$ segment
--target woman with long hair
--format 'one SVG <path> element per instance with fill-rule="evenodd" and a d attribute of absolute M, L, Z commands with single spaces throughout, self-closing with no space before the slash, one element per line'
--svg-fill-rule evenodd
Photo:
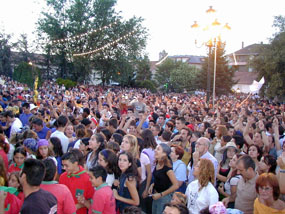
<path fill-rule="evenodd" d="M 103 135 L 99 133 L 97 133 L 92 135 L 89 141 L 89 147 L 91 150 L 91 152 L 87 155 L 86 166 L 86 167 L 88 170 L 97 165 L 97 163 L 99 156 L 99 152 L 103 150 L 105 147 L 105 140 Z"/>
<path fill-rule="evenodd" d="M 123 140 L 120 147 L 122 151 L 129 152 L 131 153 L 137 166 L 138 176 L 139 174 L 139 179 L 141 179 L 141 173 L 142 173 L 141 169 L 141 165 L 139 153 L 138 141 L 136 136 L 129 134 L 128 134 L 123 137 Z"/>
<path fill-rule="evenodd" d="M 113 190 L 114 196 L 116 200 L 116 207 L 120 213 L 124 210 L 125 207 L 134 206 L 138 206 L 139 204 L 139 197 L 137 189 L 137 182 L 138 184 L 137 175 L 137 171 L 135 162 L 133 157 L 131 153 L 129 152 L 124 152 L 124 151 L 119 154 L 118 159 L 118 166 L 121 172 L 121 174 L 119 180 L 119 186 L 118 190 L 115 189 Z"/>
<path fill-rule="evenodd" d="M 211 151 L 215 152 L 213 154 L 216 158 L 218 161 L 219 163 L 220 159 L 221 161 L 222 155 L 219 151 L 219 150 L 222 146 L 222 137 L 227 135 L 228 133 L 227 129 L 225 125 L 218 125 L 216 128 L 215 132 L 215 136 L 216 136 L 214 139 L 212 144 L 211 145 L 213 146 L 213 150 Z"/>
<path fill-rule="evenodd" d="M 255 170 L 258 171 L 259 162 L 261 159 L 262 155 L 262 151 L 259 146 L 255 145 L 256 144 L 251 144 L 250 146 L 249 144 L 248 151 L 248 155 L 254 160 L 256 168 Z"/>
<path fill-rule="evenodd" d="M 2 134 L 0 134 L 0 155 L 2 158 L 4 162 L 4 165 L 7 172 L 8 170 L 8 157 L 7 155 L 9 151 L 9 144 L 5 141 L 6 139 L 4 135 Z"/>
<path fill-rule="evenodd" d="M 62 162 L 61 157 L 63 154 L 61 142 L 59 138 L 57 137 L 51 137 L 49 140 L 51 147 L 54 153 L 54 156 L 57 162 L 57 169 L 58 177 L 62 172 Z"/>
<path fill-rule="evenodd" d="M 99 152 L 98 163 L 100 165 L 106 169 L 107 173 L 106 183 L 110 186 L 112 186 L 116 178 L 117 180 L 119 173 L 119 171 L 117 163 L 117 155 L 111 150 L 107 149 L 103 149 L 103 150 Z"/>
<path fill-rule="evenodd" d="M 187 197 L 187 206 L 189 211 L 194 214 L 198 214 L 200 210 L 204 209 L 206 207 L 216 203 L 219 201 L 219 197 L 217 192 L 214 186 L 215 178 L 214 168 L 213 164 L 210 160 L 206 159 L 200 159 L 200 160 L 194 167 L 194 175 L 197 179 L 190 183 L 187 188 L 185 193 Z"/>
<path fill-rule="evenodd" d="M 263 156 L 259 162 L 258 168 L 258 172 L 261 176 L 262 173 L 271 173 L 276 174 L 277 160 L 273 157 L 275 156 L 270 155 L 266 155 L 264 156 Z"/>
<path fill-rule="evenodd" d="M 153 197 L 152 212 L 154 214 L 158 214 L 162 213 L 165 204 L 171 201 L 172 195 L 173 192 L 179 188 L 177 179 L 176 179 L 172 166 L 172 162 L 170 158 L 171 149 L 167 144 L 163 143 L 162 143 L 157 146 L 155 150 L 156 166 L 153 172 L 154 182 L 150 187 L 148 193 Z"/>
<path fill-rule="evenodd" d="M 238 159 L 243 155 L 239 154 L 235 154 L 229 163 L 230 171 L 227 177 L 227 179 L 224 185 L 219 185 L 218 189 L 219 193 L 225 197 L 229 197 L 232 196 L 232 197 L 236 194 L 237 188 L 237 184 L 240 179 L 243 176 L 241 176 L 236 168 L 236 164 Z M 228 208 L 234 208 L 234 202 L 229 202 L 228 204 Z"/>

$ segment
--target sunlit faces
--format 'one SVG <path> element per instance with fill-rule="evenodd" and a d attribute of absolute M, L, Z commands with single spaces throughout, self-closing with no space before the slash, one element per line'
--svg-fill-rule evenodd
<path fill-rule="evenodd" d="M 166 155 L 161 146 L 159 145 L 158 145 L 155 150 L 155 157 L 157 160 L 161 160 L 165 155 L 166 157 Z"/>
<path fill-rule="evenodd" d="M 171 149 L 170 158 L 171 158 L 173 162 L 177 160 L 178 159 L 178 155 L 176 155 L 175 148 L 176 147 L 171 147 Z"/>
<path fill-rule="evenodd" d="M 262 138 L 260 133 L 255 133 L 253 137 L 253 140 L 254 144 L 259 146 L 263 146 L 263 143 Z"/>
<path fill-rule="evenodd" d="M 88 172 L 89 178 L 90 181 L 93 187 L 97 187 L 101 185 L 102 183 L 102 177 L 99 176 L 97 179 L 91 172 Z"/>
<path fill-rule="evenodd" d="M 227 158 L 232 159 L 233 157 L 236 153 L 236 149 L 233 147 L 228 147 L 227 150 Z"/>
<path fill-rule="evenodd" d="M 106 168 L 108 164 L 105 160 L 104 156 L 102 155 L 100 154 L 102 153 L 99 153 L 98 162 L 98 164 L 105 168 Z"/>
<path fill-rule="evenodd" d="M 188 131 L 184 129 L 183 128 L 180 132 L 180 135 L 182 139 L 184 142 L 187 141 L 189 136 L 188 135 Z"/>
<path fill-rule="evenodd" d="M 79 169 L 78 162 L 73 163 L 71 162 L 69 161 L 71 160 L 62 160 L 62 164 L 64 169 L 67 173 L 68 174 L 76 173 Z"/>
<path fill-rule="evenodd" d="M 257 158 L 259 155 L 258 151 L 256 147 L 257 146 L 251 146 L 248 151 L 249 156 L 253 159 L 257 159 Z"/>
<path fill-rule="evenodd" d="M 89 148 L 93 150 L 94 151 L 96 151 L 100 146 L 100 142 L 97 142 L 96 135 L 92 135 L 89 141 Z"/>
<path fill-rule="evenodd" d="M 20 184 L 16 176 L 17 175 L 12 174 L 12 176 L 11 174 L 8 182 L 8 186 L 10 187 L 13 187 L 18 189 L 20 185 Z"/>
<path fill-rule="evenodd" d="M 68 125 L 65 130 L 65 133 L 67 137 L 71 138 L 73 136 L 74 130 L 73 126 L 72 125 Z"/>
<path fill-rule="evenodd" d="M 183 124 L 180 120 L 176 120 L 175 123 L 175 125 L 176 129 L 180 131 L 184 126 Z"/>
<path fill-rule="evenodd" d="M 129 151 L 131 147 L 131 145 L 127 137 L 124 137 L 123 139 L 120 147 L 122 151 Z"/>
<path fill-rule="evenodd" d="M 229 165 L 231 168 L 236 168 L 236 164 L 238 159 L 237 155 L 234 155 L 232 159 L 230 160 Z"/>
<path fill-rule="evenodd" d="M 264 200 L 272 199 L 273 197 L 273 190 L 272 186 L 271 186 L 268 184 L 264 186 L 260 186 L 258 187 L 259 197 Z"/>
<path fill-rule="evenodd" d="M 206 150 L 207 152 L 208 147 L 207 149 L 206 142 L 201 141 L 203 140 L 198 140 L 195 145 L 195 151 L 199 152 L 199 154 L 201 154 L 205 153 Z"/>
<path fill-rule="evenodd" d="M 270 165 L 266 164 L 264 160 L 264 158 L 263 156 L 258 164 L 258 170 L 261 172 L 268 172 L 268 171 L 270 167 Z"/>
<path fill-rule="evenodd" d="M 48 156 L 49 151 L 48 146 L 40 146 L 39 148 L 39 152 L 43 159 L 47 158 Z"/>
<path fill-rule="evenodd" d="M 120 154 L 119 156 L 118 165 L 121 171 L 124 172 L 131 166 L 131 163 L 130 163 L 127 155 L 125 154 Z"/>
<path fill-rule="evenodd" d="M 20 153 L 16 153 L 14 156 L 14 161 L 19 168 L 24 162 L 25 158 L 25 156 L 24 155 Z"/>

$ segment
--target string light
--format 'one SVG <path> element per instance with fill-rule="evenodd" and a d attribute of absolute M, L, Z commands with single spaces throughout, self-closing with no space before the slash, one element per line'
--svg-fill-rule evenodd
<path fill-rule="evenodd" d="M 101 47 L 87 52 L 75 54 L 72 55 L 75 56 L 83 56 L 91 54 L 93 54 L 100 51 L 105 49 L 113 45 L 118 43 L 120 41 L 127 38 L 135 32 L 135 30 L 134 30 L 130 32 L 114 41 L 107 44 Z"/>
<path fill-rule="evenodd" d="M 80 34 L 70 37 L 63 39 L 53 40 L 52 42 L 53 44 L 62 43 L 69 41 L 69 42 L 73 40 L 81 38 L 89 35 L 95 33 L 109 28 L 116 24 L 117 24 L 117 22 L 113 22 L 115 23 L 112 23 L 108 25 L 102 27 L 98 29 L 95 29 L 91 31 L 86 33 Z"/>

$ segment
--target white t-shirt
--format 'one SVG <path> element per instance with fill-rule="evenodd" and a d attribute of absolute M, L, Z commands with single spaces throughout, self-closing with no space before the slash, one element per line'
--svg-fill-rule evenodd
<path fill-rule="evenodd" d="M 207 186 L 202 188 L 199 192 L 199 189 L 200 185 L 198 181 L 199 180 L 195 180 L 189 184 L 186 190 L 187 202 L 187 207 L 190 213 L 191 214 L 199 214 L 200 211 L 208 206 L 212 205 L 218 202 L 219 200 L 219 196 L 216 189 L 215 188 L 211 182 L 209 182 Z"/>
<path fill-rule="evenodd" d="M 146 179 L 147 175 L 145 166 L 148 165 L 150 165 L 150 161 L 147 155 L 143 153 L 142 152 L 140 156 L 141 168 L 142 172 L 141 179 L 141 183 Z"/>
<path fill-rule="evenodd" d="M 229 195 L 231 195 L 231 186 L 237 186 L 237 184 L 241 177 L 241 175 L 237 175 L 231 178 L 232 179 L 227 180 L 224 186 L 225 192 Z"/>
<path fill-rule="evenodd" d="M 60 139 L 62 147 L 63 153 L 66 153 L 67 151 L 68 146 L 69 142 L 69 139 L 67 137 L 63 132 L 57 130 L 53 133 L 52 133 L 50 137 L 56 137 Z"/>
<path fill-rule="evenodd" d="M 112 187 L 112 186 L 114 182 L 115 178 L 114 174 L 107 174 L 106 182 L 108 185 L 108 186 Z"/>
<path fill-rule="evenodd" d="M 10 137 L 17 133 L 18 132 L 20 132 L 22 127 L 22 121 L 21 123 L 20 119 L 16 118 L 15 119 L 12 124 L 11 127 L 10 133 Z"/>

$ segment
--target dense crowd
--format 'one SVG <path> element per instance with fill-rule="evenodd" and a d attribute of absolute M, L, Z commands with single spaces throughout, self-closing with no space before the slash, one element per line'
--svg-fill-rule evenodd
<path fill-rule="evenodd" d="M 143 89 L 81 85 L 68 90 L 52 81 L 46 81 L 35 91 L 6 77 L 2 77 L 0 90 L 0 213 L 56 213 L 73 214 L 100 213 L 107 214 L 124 213 L 171 214 L 238 213 L 253 214 L 285 213 L 285 137 L 284 133 L 285 123 L 284 104 L 276 103 L 252 95 L 240 94 L 218 97 L 215 101 L 215 105 L 207 105 L 204 93 L 186 94 L 163 93 L 155 94 Z"/>

